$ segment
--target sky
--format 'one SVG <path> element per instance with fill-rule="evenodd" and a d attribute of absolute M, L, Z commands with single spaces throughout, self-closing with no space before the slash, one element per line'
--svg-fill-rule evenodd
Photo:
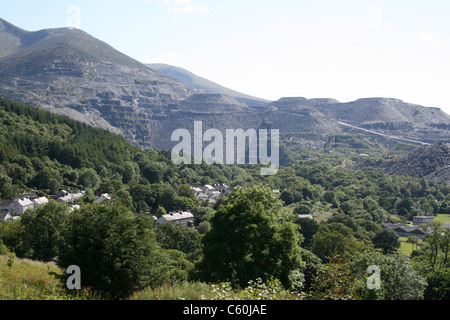
<path fill-rule="evenodd" d="M 450 1 L 446 0 L 323 0 L 148 0 L 0 0 L 0 17 L 21 28 L 32 31 L 48 28 L 76 27 L 109 44 L 118 50 L 143 63 L 165 63 L 184 68 L 200 76 L 237 91 L 269 100 L 277 100 L 283 97 L 331 98 L 346 102 L 369 97 L 387 97 L 431 107 L 439 107 L 450 115 L 450 101 L 448 97 L 450 82 Z"/>

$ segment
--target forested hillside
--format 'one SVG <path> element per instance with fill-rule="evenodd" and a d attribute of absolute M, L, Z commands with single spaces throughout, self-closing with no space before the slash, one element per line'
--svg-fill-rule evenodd
<path fill-rule="evenodd" d="M 279 289 L 278 298 L 313 299 L 434 299 L 449 297 L 448 231 L 435 224 L 437 232 L 420 242 L 410 256 L 399 253 L 400 243 L 397 235 L 381 227 L 384 222 L 401 223 L 420 215 L 450 215 L 450 188 L 446 183 L 405 176 L 393 176 L 374 170 L 350 170 L 341 165 L 345 158 L 330 162 L 328 156 L 286 164 L 273 176 L 260 176 L 259 166 L 233 165 L 174 165 L 165 152 L 139 148 L 127 142 L 122 136 L 26 105 L 0 99 L 0 199 L 9 199 L 26 194 L 49 196 L 62 189 L 86 191 L 79 210 L 70 212 L 64 203 L 53 202 L 22 214 L 20 220 L 0 225 L 1 252 L 35 260 L 52 261 L 56 256 L 60 268 L 78 264 L 82 271 L 83 283 L 107 298 L 127 298 L 134 294 L 153 297 L 156 288 L 183 283 L 188 287 L 203 288 L 200 283 L 216 284 L 226 282 L 231 287 L 222 287 L 224 296 L 249 294 L 245 287 L 249 281 L 263 281 Z M 229 197 L 220 199 L 213 205 L 199 201 L 189 186 L 224 183 L 235 188 Z M 172 224 L 155 225 L 152 218 L 174 210 L 189 210 L 195 215 L 195 229 Z M 381 267 L 385 286 L 377 291 L 366 289 L 367 267 L 375 264 Z M 98 204 L 92 203 L 95 195 L 110 193 L 112 202 Z M 298 218 L 298 214 L 312 215 L 314 219 Z M 439 288 L 427 287 L 432 282 L 441 284 Z M 211 290 L 206 296 L 215 296 Z M 338 272 L 345 276 L 336 278 Z M 402 267 L 404 272 L 396 273 Z"/>

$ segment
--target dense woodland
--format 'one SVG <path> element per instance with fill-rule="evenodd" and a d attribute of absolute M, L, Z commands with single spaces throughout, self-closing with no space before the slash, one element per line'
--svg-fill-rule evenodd
<path fill-rule="evenodd" d="M 243 298 L 249 298 L 248 283 L 260 288 L 277 288 L 277 298 L 320 299 L 450 299 L 450 232 L 437 224 L 432 225 L 436 232 L 416 244 L 415 250 L 408 256 L 399 252 L 400 242 L 396 234 L 379 226 L 384 222 L 407 222 L 417 215 L 450 214 L 450 186 L 440 182 L 404 176 L 391 176 L 375 170 L 351 170 L 344 166 L 353 159 L 343 152 L 332 156 L 314 152 L 315 158 L 306 160 L 292 152 L 285 151 L 286 162 L 275 176 L 260 176 L 259 165 L 174 165 L 166 151 L 143 150 L 129 143 L 121 136 L 40 109 L 0 99 L 0 199 L 10 199 L 22 195 L 49 196 L 62 189 L 73 191 L 86 190 L 80 210 L 71 211 L 65 203 L 52 202 L 22 214 L 20 220 L 0 225 L 0 253 L 42 261 L 54 261 L 63 269 L 76 264 L 82 269 L 83 285 L 103 298 L 124 299 L 138 292 L 178 283 L 221 285 L 220 297 L 228 297 L 229 292 L 241 292 Z M 221 199 L 213 206 L 198 201 L 189 185 L 225 183 L 235 189 L 229 197 Z M 173 224 L 155 225 L 153 218 L 174 210 L 189 210 L 194 214 L 196 227 L 188 228 Z M 367 289 L 366 282 L 369 276 L 366 268 L 375 264 L 381 268 L 382 289 Z M 109 192 L 113 201 L 100 204 L 92 203 L 95 195 Z M 316 219 L 299 219 L 297 214 L 312 214 Z M 61 275 L 62 285 L 67 276 Z M 272 192 L 280 189 L 279 196 Z"/>

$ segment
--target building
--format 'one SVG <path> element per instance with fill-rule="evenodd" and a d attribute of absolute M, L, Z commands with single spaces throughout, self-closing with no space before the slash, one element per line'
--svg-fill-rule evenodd
<path fill-rule="evenodd" d="M 69 203 L 73 202 L 78 200 L 84 196 L 85 192 L 83 191 L 76 193 L 69 193 L 69 192 L 65 190 L 62 190 L 55 194 L 55 195 L 53 198 L 57 201 L 59 201 Z"/>
<path fill-rule="evenodd" d="M 95 203 L 99 203 L 104 201 L 107 200 L 111 200 L 111 198 L 108 193 L 104 193 L 106 194 L 101 194 L 101 195 L 96 197 L 94 200 Z"/>
<path fill-rule="evenodd" d="M 229 185 L 223 184 L 216 184 L 212 187 L 214 187 L 214 190 L 220 192 L 222 196 L 228 196 L 229 194 L 232 190 L 233 189 L 227 186 Z"/>
<path fill-rule="evenodd" d="M 3 200 L 1 203 L 0 207 L 0 211 L 3 213 L 8 213 L 14 201 L 15 200 Z"/>
<path fill-rule="evenodd" d="M 0 214 L 0 219 L 6 222 L 12 222 L 20 219 L 20 217 L 18 216 L 13 216 L 9 213 L 4 213 Z"/>
<path fill-rule="evenodd" d="M 49 203 L 49 200 L 45 197 L 39 197 L 37 198 L 32 198 L 31 200 L 34 204 L 36 206 L 44 205 Z"/>
<path fill-rule="evenodd" d="M 420 228 L 416 226 L 412 226 L 405 224 L 399 223 L 401 224 L 384 223 L 380 225 L 383 226 L 381 227 L 395 231 L 399 237 L 409 237 L 414 236 L 420 239 L 424 239 L 428 232 L 422 228 Z"/>
<path fill-rule="evenodd" d="M 433 223 L 434 221 L 434 216 L 414 216 L 413 219 L 413 225 L 420 225 L 429 223 Z"/>
<path fill-rule="evenodd" d="M 194 225 L 194 216 L 189 212 L 191 211 L 180 211 L 176 212 L 170 212 L 169 214 L 163 215 L 158 219 L 157 218 L 156 223 L 160 224 L 163 223 L 171 222 L 188 227 L 193 227 Z"/>
<path fill-rule="evenodd" d="M 28 198 L 26 197 L 18 197 L 20 198 L 16 198 L 13 200 L 4 200 L 1 205 L 1 211 L 5 213 L 22 214 L 27 210 L 29 209 L 33 209 L 35 204 Z"/>

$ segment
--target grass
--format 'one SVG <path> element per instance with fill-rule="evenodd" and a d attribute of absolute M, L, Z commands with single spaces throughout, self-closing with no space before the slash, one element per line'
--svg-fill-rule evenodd
<path fill-rule="evenodd" d="M 204 283 L 183 281 L 183 282 L 172 283 L 168 283 L 160 287 L 154 289 L 148 288 L 138 292 L 134 293 L 130 298 L 130 300 L 204 300 L 208 300 L 212 299 L 214 295 L 213 288 L 209 285 Z"/>
<path fill-rule="evenodd" d="M 0 255 L 0 300 L 70 300 L 93 299 L 95 296 L 87 292 L 79 292 L 75 295 L 70 294 L 55 275 L 60 275 L 62 271 L 54 264 L 16 258 L 8 266 L 8 256 Z"/>
<path fill-rule="evenodd" d="M 410 256 L 413 250 L 416 250 L 416 245 L 411 243 L 408 243 L 407 240 L 409 238 L 405 237 L 400 237 L 399 239 L 401 243 L 401 246 L 399 250 L 400 253 L 405 255 Z M 422 241 L 422 240 L 419 239 L 419 246 Z"/>
<path fill-rule="evenodd" d="M 8 256 L 0 256 L 0 300 L 57 300 L 63 298 L 64 292 L 60 286 L 59 280 L 54 276 L 49 273 L 49 271 L 60 272 L 54 264 L 33 261 L 26 259 L 19 259 L 15 258 L 11 266 L 8 266 Z"/>
<path fill-rule="evenodd" d="M 450 223 L 450 214 L 438 214 L 435 218 L 435 222 L 446 223 Z"/>

